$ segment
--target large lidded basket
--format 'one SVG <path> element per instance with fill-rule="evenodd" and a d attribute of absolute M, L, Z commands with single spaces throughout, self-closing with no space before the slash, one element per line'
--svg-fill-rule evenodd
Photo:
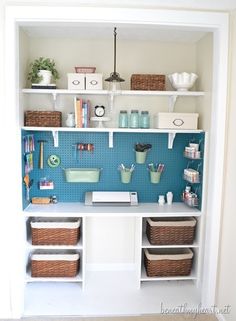
<path fill-rule="evenodd" d="M 181 218 L 148 218 L 146 225 L 146 231 L 147 237 L 149 241 L 152 245 L 177 245 L 192 244 L 194 239 L 195 231 L 197 222 L 195 218 L 191 217 Z"/>
<path fill-rule="evenodd" d="M 46 252 L 44 253 L 36 253 L 32 254 L 31 259 L 31 276 L 34 277 L 75 277 L 79 271 L 80 267 L 80 258 L 79 253 L 64 253 Z"/>
<path fill-rule="evenodd" d="M 144 264 L 146 271 L 148 277 L 161 277 L 182 276 L 186 276 L 190 274 L 192 268 L 193 254 L 192 250 L 188 248 L 182 248 L 180 249 L 144 249 Z"/>
<path fill-rule="evenodd" d="M 165 89 L 165 75 L 151 74 L 133 74 L 131 77 L 131 90 L 139 90 L 158 91 L 164 91 Z"/>
<path fill-rule="evenodd" d="M 35 219 L 30 222 L 31 227 L 32 241 L 32 245 L 76 245 L 80 238 L 80 231 L 81 219 L 67 220 L 65 219 L 49 219 L 43 218 L 45 219 Z"/>
<path fill-rule="evenodd" d="M 58 111 L 26 111 L 24 115 L 24 126 L 41 127 L 61 127 L 62 125 L 62 113 Z"/>

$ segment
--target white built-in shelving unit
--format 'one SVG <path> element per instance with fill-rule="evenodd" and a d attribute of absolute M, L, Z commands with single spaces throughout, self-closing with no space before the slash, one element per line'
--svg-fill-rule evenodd
<path fill-rule="evenodd" d="M 4 200 L 8 203 L 9 213 L 6 227 L 10 222 L 12 236 L 10 243 L 15 253 L 9 260 L 10 273 L 12 318 L 19 318 L 25 315 L 77 315 L 84 316 L 131 315 L 161 313 L 161 302 L 168 308 L 174 308 L 186 302 L 189 308 L 196 308 L 200 303 L 204 306 L 214 306 L 217 275 L 217 269 L 222 200 L 226 108 L 228 40 L 228 18 L 225 13 L 213 12 L 202 12 L 138 9 L 78 7 L 9 6 L 6 11 L 6 100 L 8 104 L 4 116 L 9 121 L 2 124 L 3 134 L 8 133 L 8 140 L 14 150 L 15 158 L 8 158 L 8 167 L 12 170 L 3 172 L 4 189 L 11 192 L 6 195 Z M 58 147 L 58 132 L 107 132 L 109 137 L 109 147 L 113 147 L 113 134 L 121 132 L 128 133 L 165 133 L 169 135 L 168 147 L 172 148 L 175 136 L 179 133 L 199 133 L 210 130 L 208 145 L 215 146 L 204 154 L 204 163 L 208 171 L 204 173 L 202 209 L 191 208 L 182 203 L 174 203 L 170 206 L 159 206 L 155 203 L 126 207 L 93 207 L 78 203 L 62 203 L 46 205 L 30 205 L 21 212 L 22 196 L 18 189 L 22 182 L 21 172 L 22 168 L 21 142 L 20 135 L 21 129 L 32 131 L 51 131 L 54 138 L 54 145 Z M 31 36 L 25 36 L 23 28 L 34 31 L 38 27 L 46 32 L 50 29 L 61 27 L 60 31 L 71 30 L 74 26 L 86 28 L 102 26 L 104 30 L 112 29 L 116 23 L 127 30 L 127 34 L 142 36 L 153 34 L 157 35 L 164 30 L 166 39 L 170 34 L 174 40 L 179 31 L 183 38 L 186 33 L 193 35 L 204 33 L 204 40 L 193 50 L 192 65 L 200 77 L 200 91 L 179 92 L 175 91 L 139 91 L 123 90 L 116 93 L 105 90 L 91 91 L 75 91 L 64 89 L 24 89 L 27 71 L 27 61 L 33 58 L 29 55 L 40 46 L 40 42 L 31 45 Z M 37 102 L 45 95 L 51 99 L 55 110 L 62 96 L 77 95 L 107 97 L 111 105 L 118 96 L 128 99 L 133 96 L 139 99 L 168 97 L 168 111 L 173 111 L 177 100 L 184 102 L 189 96 L 197 101 L 196 112 L 201 113 L 203 129 L 193 130 L 132 129 L 108 128 L 65 128 L 23 127 L 23 111 L 29 108 L 32 94 Z M 145 235 L 145 221 L 147 217 L 189 217 L 194 216 L 198 222 L 194 243 L 187 246 L 194 250 L 194 262 L 191 274 L 185 277 L 161 278 L 148 278 L 142 262 L 142 253 L 145 248 L 152 248 Z M 91 235 L 91 226 L 106 218 L 108 223 L 117 218 L 121 219 L 124 227 L 128 219 L 132 219 L 132 233 L 125 236 L 134 246 L 132 252 L 134 265 L 122 271 L 119 265 L 113 270 L 90 270 L 90 256 L 92 252 L 91 238 L 95 245 L 97 240 Z M 27 221 L 35 217 L 46 217 L 82 217 L 82 240 L 74 247 L 32 246 L 29 233 L 25 236 Z M 32 278 L 26 265 L 30 253 L 40 249 L 52 250 L 56 249 L 75 250 L 82 254 L 82 269 L 76 278 L 46 278 Z M 168 50 L 169 63 L 172 69 L 181 69 L 174 63 L 175 53 Z M 155 68 L 155 64 L 150 64 L 148 71 L 159 73 Z M 112 250 L 111 240 L 103 243 Z M 187 47 L 179 41 L 183 54 Z M 15 268 L 16 259 L 19 268 Z M 94 52 L 95 56 L 99 57 L 99 53 Z M 129 75 L 134 71 L 128 70 Z M 146 45 L 148 39 L 144 37 Z"/>
<path fill-rule="evenodd" d="M 142 260 L 142 250 L 145 248 L 191 248 L 198 249 L 200 245 L 197 233 L 193 244 L 185 245 L 180 245 L 154 246 L 150 244 L 145 233 L 145 219 L 148 217 L 193 217 L 200 218 L 202 214 L 201 211 L 195 208 L 191 208 L 182 203 L 174 203 L 171 205 L 167 205 L 161 206 L 156 203 L 141 203 L 136 206 L 100 206 L 96 207 L 92 206 L 87 206 L 82 203 L 63 203 L 51 204 L 43 206 L 39 205 L 31 204 L 25 209 L 24 213 L 26 218 L 41 217 L 51 217 L 54 213 L 58 217 L 66 217 L 67 219 L 71 217 L 82 217 L 82 221 L 86 222 L 86 218 L 123 217 L 132 217 L 136 220 L 135 243 L 135 251 L 138 252 L 135 265 L 135 270 L 140 272 L 136 274 L 136 283 L 139 288 L 143 282 L 148 281 L 154 281 L 152 282 L 170 280 L 174 281 L 183 280 L 197 280 L 197 272 L 198 266 L 197 251 L 195 254 L 195 262 L 193 270 L 189 276 L 175 277 L 147 277 Z M 32 246 L 30 243 L 30 239 L 28 239 L 28 247 L 30 250 L 41 249 L 75 249 L 83 251 L 82 259 L 83 261 L 83 278 L 79 273 L 79 277 L 71 278 L 69 282 L 84 282 L 83 285 L 86 289 L 85 274 L 86 276 L 86 250 L 81 242 L 74 247 L 69 246 Z M 29 277 L 29 271 L 26 276 L 26 282 L 45 282 L 49 278 L 35 278 Z M 68 278 L 62 278 L 58 281 L 67 282 Z M 83 223 L 83 232 L 87 228 L 85 223 Z M 50 278 L 51 282 L 56 278 Z"/>

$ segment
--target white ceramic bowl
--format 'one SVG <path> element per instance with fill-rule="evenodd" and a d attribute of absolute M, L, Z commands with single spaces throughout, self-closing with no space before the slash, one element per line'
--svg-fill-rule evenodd
<path fill-rule="evenodd" d="M 170 81 L 172 86 L 178 91 L 185 91 L 189 90 L 193 86 L 195 82 L 198 77 L 195 73 L 191 73 L 184 72 L 180 73 L 175 73 L 168 75 L 168 77 Z"/>

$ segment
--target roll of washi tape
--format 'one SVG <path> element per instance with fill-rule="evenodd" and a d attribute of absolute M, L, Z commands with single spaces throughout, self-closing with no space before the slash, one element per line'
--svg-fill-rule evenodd
<path fill-rule="evenodd" d="M 50 155 L 47 162 L 48 162 L 49 167 L 54 168 L 59 166 L 60 164 L 60 157 L 56 155 Z"/>

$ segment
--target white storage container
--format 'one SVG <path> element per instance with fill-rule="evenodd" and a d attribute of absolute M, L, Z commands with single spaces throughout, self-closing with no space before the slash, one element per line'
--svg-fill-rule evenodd
<path fill-rule="evenodd" d="M 68 89 L 71 90 L 84 90 L 85 88 L 85 74 L 79 73 L 69 73 L 67 74 L 68 78 Z"/>
<path fill-rule="evenodd" d="M 199 115 L 196 113 L 174 113 L 171 112 L 167 113 L 159 113 L 156 115 L 155 124 L 155 128 L 166 129 L 197 129 L 198 127 L 198 119 Z"/>
<path fill-rule="evenodd" d="M 102 90 L 103 88 L 103 75 L 99 73 L 90 73 L 86 74 L 86 89 L 89 90 Z"/>

